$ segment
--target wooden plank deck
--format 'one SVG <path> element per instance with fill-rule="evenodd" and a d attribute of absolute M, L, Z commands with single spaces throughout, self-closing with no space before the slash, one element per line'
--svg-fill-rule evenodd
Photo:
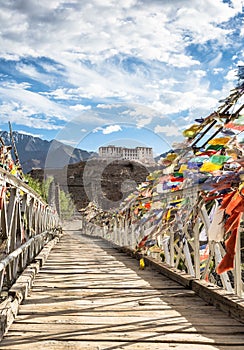
<path fill-rule="evenodd" d="M 36 277 L 32 291 L 20 308 L 19 314 L 5 337 L 0 344 L 1 348 L 14 350 L 21 349 L 74 349 L 101 350 L 126 349 L 130 350 L 183 349 L 199 350 L 226 349 L 244 349 L 244 325 L 218 310 L 213 306 L 208 305 L 192 291 L 185 289 L 174 281 L 168 279 L 161 274 L 148 268 L 143 271 L 139 270 L 138 261 L 121 253 L 100 239 L 83 236 L 79 231 L 66 231 L 60 241 L 52 250 L 47 261 Z"/>

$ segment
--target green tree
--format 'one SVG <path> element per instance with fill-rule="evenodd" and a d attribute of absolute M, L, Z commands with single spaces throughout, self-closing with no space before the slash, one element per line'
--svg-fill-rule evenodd
<path fill-rule="evenodd" d="M 54 179 L 52 178 L 54 177 L 49 177 L 43 181 L 41 182 L 38 180 L 33 178 L 29 175 L 25 175 L 25 179 L 28 181 L 28 185 L 47 202 L 48 198 L 49 189 L 50 185 Z M 60 189 L 59 193 L 60 211 L 60 215 L 62 219 L 70 219 L 73 215 L 75 211 L 75 206 L 73 201 L 69 193 L 67 193 Z"/>
<path fill-rule="evenodd" d="M 30 187 L 39 195 L 44 199 L 46 200 L 45 196 L 43 196 L 43 194 L 42 183 L 36 179 L 32 178 L 31 176 L 26 174 L 25 177 L 26 182 L 27 182 L 29 187 Z"/>
<path fill-rule="evenodd" d="M 67 193 L 62 190 L 60 190 L 59 194 L 61 217 L 63 219 L 71 219 L 74 214 L 75 210 L 75 206 L 73 201 L 69 193 Z"/>

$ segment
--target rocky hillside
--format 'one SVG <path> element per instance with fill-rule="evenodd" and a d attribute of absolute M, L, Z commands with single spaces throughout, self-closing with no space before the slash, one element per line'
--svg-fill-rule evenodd
<path fill-rule="evenodd" d="M 139 163 L 128 161 L 115 161 L 109 164 L 104 161 L 94 159 L 94 160 L 87 162 L 82 161 L 75 164 L 70 164 L 62 169 L 50 170 L 48 173 L 53 176 L 63 190 L 68 191 L 71 195 L 78 209 L 84 208 L 91 200 L 96 201 L 105 209 L 109 209 L 112 207 L 117 207 L 119 202 L 135 189 L 136 184 L 138 184 L 144 181 L 150 170 Z M 32 177 L 42 180 L 44 172 L 43 170 L 33 169 L 30 173 Z"/>
<path fill-rule="evenodd" d="M 13 136 L 15 141 L 19 156 L 21 164 L 25 173 L 29 172 L 33 168 L 44 168 L 46 163 L 47 157 L 48 155 L 52 155 L 48 157 L 49 161 L 48 167 L 58 168 L 62 168 L 66 165 L 75 163 L 86 160 L 93 154 L 87 151 L 71 147 L 60 142 L 55 140 L 49 141 L 40 139 L 40 138 L 27 135 L 16 132 L 13 132 Z M 9 133 L 3 130 L 0 134 L 6 145 L 12 145 Z"/>

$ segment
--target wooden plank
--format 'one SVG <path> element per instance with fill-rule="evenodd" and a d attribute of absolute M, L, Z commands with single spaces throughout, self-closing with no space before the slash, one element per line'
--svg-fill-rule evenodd
<path fill-rule="evenodd" d="M 43 335 L 45 335 L 45 339 L 80 340 L 91 340 L 95 337 L 104 341 L 107 340 L 128 340 L 143 339 L 152 339 L 156 342 L 160 342 L 164 343 L 177 341 L 183 343 L 187 343 L 196 344 L 200 342 L 204 344 L 210 344 L 217 343 L 220 345 L 230 344 L 243 345 L 243 331 L 236 329 L 226 330 L 223 334 L 223 327 L 201 327 L 201 329 L 196 329 L 196 327 L 183 324 L 169 325 L 164 325 L 146 322 L 136 323 L 134 324 L 127 323 L 124 325 L 120 325 L 116 323 L 111 325 L 93 324 L 46 323 L 40 323 L 36 324 L 30 323 L 14 323 L 9 332 L 9 336 L 13 338 L 19 336 L 23 338 L 32 337 L 43 339 Z"/>
<path fill-rule="evenodd" d="M 112 316 L 109 314 L 102 313 L 98 311 L 94 313 L 92 311 L 89 313 L 75 313 L 69 312 L 65 313 L 59 312 L 58 319 L 56 313 L 54 314 L 50 312 L 46 314 L 43 312 L 32 314 L 26 314 L 22 311 L 15 322 L 21 323 L 25 323 L 27 322 L 36 324 L 37 323 L 58 323 L 83 324 L 87 323 L 88 325 L 95 324 L 101 324 L 108 325 L 118 323 L 120 324 L 140 322 L 145 322 L 165 324 L 174 324 L 176 323 L 191 326 L 192 324 L 182 316 L 174 317 L 169 317 L 161 312 L 151 318 L 151 310 L 147 309 L 139 314 L 135 312 L 134 314 L 129 315 L 125 312 L 121 312 Z M 209 318 L 205 317 L 201 318 L 194 318 L 194 326 L 201 327 L 216 328 L 225 326 L 230 328 L 226 331 L 230 332 L 235 329 L 243 331 L 243 325 L 234 319 L 230 326 L 229 321 L 220 317 L 215 317 L 212 323 L 209 322 Z"/>
<path fill-rule="evenodd" d="M 45 350 L 65 350 L 69 349 L 76 350 L 100 350 L 104 349 L 109 350 L 117 349 L 136 350 L 163 350 L 172 350 L 172 348 L 176 348 L 178 350 L 192 350 L 193 348 L 192 344 L 184 344 L 174 343 L 164 344 L 162 349 L 162 344 L 151 341 L 147 341 L 146 343 L 139 342 L 137 343 L 133 341 L 131 342 L 127 340 L 126 342 L 120 341 L 103 341 L 95 339 L 91 341 L 73 341 L 51 340 L 37 340 L 33 338 L 29 340 L 28 339 L 28 343 L 24 340 L 19 339 L 15 344 L 14 350 L 24 349 L 28 350 L 32 349 L 39 350 L 47 349 Z M 194 350 L 219 350 L 215 345 L 194 344 Z M 4 349 L 13 350 L 11 340 L 9 340 L 5 345 Z M 222 346 L 220 350 L 230 350 L 228 347 Z M 243 350 L 242 346 L 237 346 L 234 350 Z"/>
<path fill-rule="evenodd" d="M 16 324 L 14 329 L 9 331 L 9 338 L 13 343 L 19 339 L 27 341 L 34 338 L 39 341 L 44 340 L 68 340 L 66 341 L 76 340 L 91 341 L 95 338 L 96 340 L 101 342 L 106 341 L 131 341 L 145 343 L 150 340 L 156 343 L 164 344 L 170 343 L 193 344 L 191 345 L 200 344 L 204 344 L 220 346 L 224 345 L 235 346 L 243 346 L 243 335 L 233 334 L 234 335 L 220 333 L 218 334 L 208 334 L 207 336 L 199 332 L 195 333 L 188 327 L 190 332 L 176 332 L 178 331 L 167 332 L 159 328 L 151 331 L 143 327 L 136 331 L 132 331 L 127 328 L 125 330 L 117 331 L 113 331 L 109 328 L 103 327 L 96 327 L 89 329 L 86 325 L 83 329 L 79 324 L 76 328 L 74 324 L 69 326 L 67 324 L 63 326 L 58 324 L 54 325 L 49 324 L 47 325 L 41 324 L 43 325 L 38 324 L 38 328 L 31 325 L 23 329 L 23 324 L 18 331 Z"/>

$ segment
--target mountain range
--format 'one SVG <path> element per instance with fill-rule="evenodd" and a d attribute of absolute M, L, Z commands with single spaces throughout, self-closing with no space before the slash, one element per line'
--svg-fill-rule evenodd
<path fill-rule="evenodd" d="M 67 165 L 77 163 L 88 159 L 96 153 L 76 148 L 62 143 L 56 140 L 47 141 L 40 138 L 29 135 L 24 134 L 14 131 L 13 136 L 18 153 L 20 162 L 22 166 L 24 173 L 28 173 L 33 168 L 40 168 L 44 169 L 46 167 L 57 168 L 62 168 Z M 10 134 L 6 131 L 1 131 L 0 135 L 6 145 L 12 145 Z"/>

